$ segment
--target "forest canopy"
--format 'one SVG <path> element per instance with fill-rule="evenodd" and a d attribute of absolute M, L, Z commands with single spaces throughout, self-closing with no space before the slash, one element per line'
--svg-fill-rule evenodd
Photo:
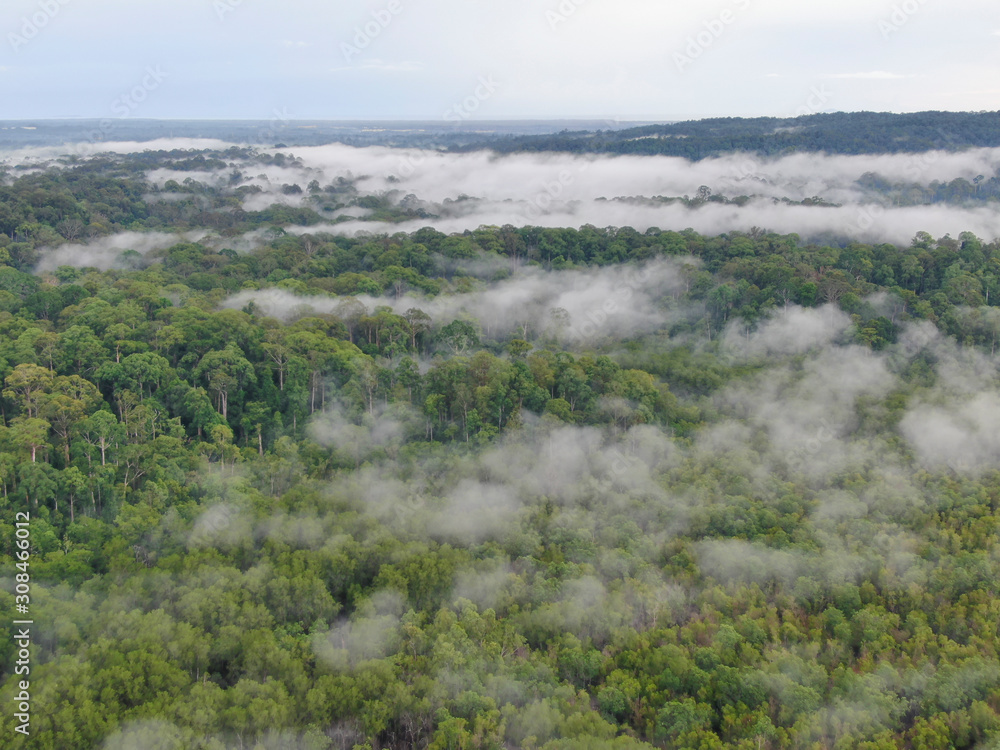
<path fill-rule="evenodd" d="M 367 194 L 348 178 L 260 188 L 233 164 L 308 170 L 290 154 L 235 148 L 219 152 L 166 151 L 69 159 L 57 166 L 7 171 L 0 189 L 0 552 L 3 612 L 14 612 L 19 513 L 31 517 L 32 737 L 10 746 L 38 748 L 705 748 L 992 748 L 1000 739 L 998 504 L 1000 241 L 970 232 L 938 237 L 919 231 L 909 243 L 823 242 L 757 227 L 708 236 L 689 229 L 486 225 L 467 231 L 336 232 L 338 210 L 419 223 L 422 207 L 406 197 Z M 0 643 L 4 706 L 18 694 L 13 638 Z M 199 178 L 149 180 L 157 168 L 176 172 L 234 171 L 228 191 Z M 3 714 L 0 731 L 14 738 L 12 715 Z M 302 201 L 269 203 L 272 192 Z"/>

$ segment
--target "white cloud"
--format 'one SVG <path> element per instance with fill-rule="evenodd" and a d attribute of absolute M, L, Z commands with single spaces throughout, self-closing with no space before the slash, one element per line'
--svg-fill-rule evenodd
<path fill-rule="evenodd" d="M 839 79 L 876 80 L 894 80 L 912 77 L 910 76 L 884 71 L 872 71 L 866 72 L 834 74 L 827 76 L 828 78 Z"/>
<path fill-rule="evenodd" d="M 122 253 L 128 251 L 134 251 L 143 255 L 155 250 L 164 249 L 181 242 L 196 242 L 206 236 L 207 232 L 202 229 L 183 233 L 151 232 L 125 232 L 79 244 L 65 244 L 53 249 L 41 249 L 35 271 L 39 273 L 52 271 L 63 265 L 78 267 L 94 267 L 104 271 L 116 266 Z"/>
<path fill-rule="evenodd" d="M 775 313 L 773 317 L 751 334 L 745 332 L 742 323 L 733 323 L 726 330 L 724 340 L 730 349 L 744 356 L 763 357 L 797 354 L 830 346 L 837 338 L 843 336 L 852 324 L 850 317 L 831 304 L 817 309 L 803 308 L 793 305 Z"/>
<path fill-rule="evenodd" d="M 639 269 L 621 268 L 547 272 L 529 267 L 484 291 L 427 298 L 407 294 L 393 300 L 358 297 L 370 310 L 379 305 L 388 305 L 401 314 L 414 307 L 424 310 L 439 324 L 466 316 L 478 321 L 485 336 L 492 338 L 504 336 L 518 330 L 521 336 L 548 332 L 568 341 L 588 341 L 605 337 L 618 338 L 656 329 L 670 319 L 671 314 L 662 308 L 661 299 L 679 293 L 683 286 L 681 264 L 688 259 L 652 262 Z M 263 290 L 244 290 L 226 300 L 222 306 L 240 309 L 253 300 L 267 315 L 287 319 L 299 316 L 311 309 L 317 312 L 334 313 L 343 300 L 327 296 L 299 297 L 284 290 L 271 288 Z M 552 310 L 564 310 L 569 317 L 565 322 L 555 319 Z"/>

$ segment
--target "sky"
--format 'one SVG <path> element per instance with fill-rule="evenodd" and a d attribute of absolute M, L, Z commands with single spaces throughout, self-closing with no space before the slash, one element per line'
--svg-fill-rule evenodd
<path fill-rule="evenodd" d="M 267 0 L 3 0 L 0 19 L 0 119 L 72 117 L 198 119 L 391 119 L 458 120 L 586 118 L 672 120 L 717 116 L 786 116 L 827 111 L 998 110 L 1000 89 L 1000 13 L 994 0 L 712 0 L 708 2 L 649 0 Z"/>

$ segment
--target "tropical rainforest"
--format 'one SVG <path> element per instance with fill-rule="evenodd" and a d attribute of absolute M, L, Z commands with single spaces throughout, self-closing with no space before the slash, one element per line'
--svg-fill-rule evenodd
<path fill-rule="evenodd" d="M 3 171 L 0 198 L 0 603 L 11 637 L 0 642 L 0 703 L 9 707 L 17 696 L 15 606 L 20 518 L 30 517 L 32 735 L 22 738 L 6 708 L 0 721 L 5 746 L 52 749 L 565 749 L 990 748 L 1000 746 L 1000 472 L 1000 354 L 1000 241 L 966 232 L 954 237 L 915 232 L 911 243 L 822 242 L 756 227 L 709 236 L 687 229 L 488 225 L 465 231 L 336 232 L 336 222 L 354 212 L 388 223 L 429 218 L 415 201 L 361 194 L 353 177 L 276 188 L 299 203 L 255 206 L 245 170 L 297 163 L 291 153 L 237 148 L 102 155 Z M 225 190 L 194 179 L 149 180 L 154 169 L 225 173 Z M 114 244 L 92 265 L 87 247 L 127 232 L 133 244 Z M 171 238 L 148 248 L 140 238 L 156 231 Z"/>
<path fill-rule="evenodd" d="M 804 105 L 805 112 L 792 117 L 716 118 L 659 124 L 607 123 L 605 128 L 597 131 L 564 131 L 548 134 L 512 134 L 498 135 L 478 143 L 451 146 L 457 150 L 488 147 L 502 153 L 522 151 L 561 151 L 582 153 L 655 154 L 701 159 L 735 152 L 746 152 L 769 156 L 799 152 L 823 152 L 835 154 L 862 154 L 917 153 L 935 149 L 957 149 L 1000 146 L 996 112 L 959 113 L 934 111 L 900 114 L 884 112 L 856 112 L 810 113 Z M 813 89 L 812 96 L 821 99 L 825 96 L 823 89 Z"/>

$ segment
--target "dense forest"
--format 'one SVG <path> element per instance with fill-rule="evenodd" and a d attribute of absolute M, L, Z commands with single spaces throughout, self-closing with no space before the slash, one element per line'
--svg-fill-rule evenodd
<path fill-rule="evenodd" d="M 919 112 L 915 113 L 867 112 L 807 113 L 792 117 L 714 118 L 676 122 L 651 123 L 619 119 L 559 121 L 417 121 L 413 122 L 359 121 L 330 122 L 293 119 L 286 111 L 275 110 L 271 118 L 258 121 L 161 121 L 127 118 L 109 122 L 80 120 L 0 121 L 0 147 L 45 146 L 85 142 L 96 150 L 106 141 L 147 141 L 159 138 L 203 138 L 250 145 L 297 147 L 339 143 L 361 147 L 376 146 L 413 147 L 464 152 L 491 149 L 499 153 L 542 152 L 661 155 L 677 156 L 695 160 L 739 152 L 776 156 L 794 152 L 825 152 L 831 154 L 921 153 L 932 149 L 954 150 L 1000 146 L 1000 112 Z"/>
<path fill-rule="evenodd" d="M 824 152 L 832 154 L 858 154 L 917 153 L 937 149 L 951 150 L 974 147 L 1000 147 L 1000 112 L 967 113 L 929 112 L 902 114 L 871 112 L 840 112 L 818 114 L 805 114 L 795 117 L 717 118 L 593 131 L 567 131 L 545 135 L 508 135 L 462 148 L 472 149 L 486 146 L 500 153 L 523 152 L 559 152 L 677 156 L 695 160 L 737 152 L 748 152 L 771 156 L 800 152 Z"/>
<path fill-rule="evenodd" d="M 233 158 L 266 166 L 295 158 L 237 148 L 227 152 L 166 152 L 67 159 L 59 167 L 5 170 L 0 188 L 0 558 L 3 612 L 14 613 L 19 514 L 30 514 L 31 615 L 35 625 L 31 738 L 20 738 L 6 710 L 0 728 L 11 748 L 77 748 L 433 748 L 705 748 L 991 748 L 1000 743 L 1000 567 L 996 417 L 1000 417 L 1000 241 L 917 233 L 910 244 L 815 244 L 755 227 L 711 237 L 688 230 L 488 226 L 462 233 L 339 234 L 288 230 L 319 225 L 332 212 L 362 208 L 385 220 L 421 218 L 413 204 L 360 194 L 350 178 L 308 185 L 305 205 L 246 208 L 238 200 L 255 190 L 234 170 L 230 194 L 193 179 L 151 186 L 147 170 L 229 170 Z M 194 231 L 213 233 L 145 250 L 121 249 L 107 266 L 45 263 L 58 248 L 126 233 Z M 18 694 L 13 637 L 0 644 L 4 706 Z M 253 248 L 236 240 L 256 231 Z"/>
<path fill-rule="evenodd" d="M 538 135 L 556 132 L 571 124 L 576 129 L 600 129 L 613 125 L 621 128 L 644 125 L 649 122 L 596 120 L 506 120 L 494 122 L 477 119 L 468 121 L 304 120 L 281 108 L 275 108 L 262 120 L 153 120 L 134 117 L 113 119 L 0 120 L 0 149 L 88 144 L 96 147 L 113 141 L 142 142 L 171 138 L 212 139 L 228 143 L 261 146 L 300 147 L 341 143 L 357 147 L 378 146 L 436 148 L 461 148 L 473 144 L 481 144 L 500 135 Z"/>

